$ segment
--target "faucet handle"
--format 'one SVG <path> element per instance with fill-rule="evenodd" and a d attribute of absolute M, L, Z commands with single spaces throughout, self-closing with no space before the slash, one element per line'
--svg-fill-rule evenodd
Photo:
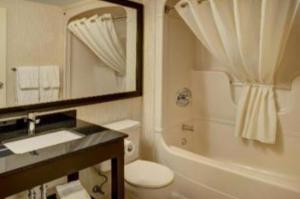
<path fill-rule="evenodd" d="M 26 118 L 26 120 L 32 122 L 36 124 L 38 124 L 42 121 L 41 120 L 40 118 Z"/>
<path fill-rule="evenodd" d="M 41 119 L 37 119 L 33 122 L 35 122 L 35 124 L 39 124 L 41 121 Z"/>

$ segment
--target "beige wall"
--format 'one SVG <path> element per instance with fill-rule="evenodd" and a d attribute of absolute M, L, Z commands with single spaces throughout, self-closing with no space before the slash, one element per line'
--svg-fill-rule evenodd
<path fill-rule="evenodd" d="M 139 121 L 142 121 L 142 99 L 143 98 L 139 97 L 138 98 L 134 98 L 125 100 L 122 100 L 105 103 L 87 106 L 79 107 L 77 109 L 78 113 L 78 118 L 96 124 L 101 125 L 121 120 L 126 119 L 131 119 Z"/>
<path fill-rule="evenodd" d="M 14 67 L 28 65 L 32 66 L 49 65 L 58 65 L 62 67 L 64 63 L 64 48 L 63 15 L 62 10 L 57 7 L 23 0 L 0 0 L 0 7 L 7 8 L 7 17 L 8 21 L 7 32 L 7 104 L 10 106 L 15 104 L 15 73 L 10 69 Z"/>
<path fill-rule="evenodd" d="M 110 94 L 113 93 L 118 93 L 122 91 L 121 82 L 119 85 L 117 79 L 115 72 L 104 63 L 84 44 L 76 37 L 72 36 L 71 41 L 72 50 L 71 51 L 71 80 L 71 89 L 70 98 L 78 98 L 90 96 Z"/>
<path fill-rule="evenodd" d="M 0 7 L 0 81 L 2 85 L 2 86 L 0 89 L 0 107 L 5 106 L 6 104 L 6 52 L 7 44 L 6 46 L 7 28 L 7 22 L 6 9 Z"/>

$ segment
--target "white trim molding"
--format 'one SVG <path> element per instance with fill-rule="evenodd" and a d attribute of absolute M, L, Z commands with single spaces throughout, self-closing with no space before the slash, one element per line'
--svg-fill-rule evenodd
<path fill-rule="evenodd" d="M 6 53 L 7 44 L 6 40 L 7 36 L 7 12 L 5 8 L 0 8 L 0 83 L 3 84 L 0 88 L 0 107 L 2 107 L 6 106 L 6 67 L 7 69 L 6 63 L 6 59 L 7 51 Z"/>

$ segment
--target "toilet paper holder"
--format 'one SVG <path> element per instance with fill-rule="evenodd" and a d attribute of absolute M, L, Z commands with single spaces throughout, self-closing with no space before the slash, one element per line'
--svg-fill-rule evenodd
<path fill-rule="evenodd" d="M 135 148 L 132 142 L 128 140 L 125 140 L 125 151 L 129 153 L 133 152 L 135 149 Z"/>

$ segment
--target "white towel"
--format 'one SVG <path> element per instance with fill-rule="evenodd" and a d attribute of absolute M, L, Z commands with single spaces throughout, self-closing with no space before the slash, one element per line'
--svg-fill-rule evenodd
<path fill-rule="evenodd" d="M 17 105 L 23 105 L 34 104 L 39 103 L 39 91 L 38 89 L 26 90 L 22 90 L 19 88 L 17 88 Z"/>
<path fill-rule="evenodd" d="M 49 102 L 58 101 L 59 99 L 59 93 L 60 93 L 59 89 L 55 88 L 51 89 L 46 89 L 40 88 L 40 102 Z"/>
<path fill-rule="evenodd" d="M 60 73 L 59 66 L 41 66 L 40 69 L 40 78 L 39 76 L 40 82 L 40 102 L 48 102 L 55 101 L 59 100 L 60 84 Z"/>
<path fill-rule="evenodd" d="M 40 69 L 40 87 L 43 88 L 48 89 L 59 88 L 60 86 L 60 73 L 59 66 L 41 66 Z"/>
<path fill-rule="evenodd" d="M 17 72 L 17 82 L 20 89 L 35 89 L 39 88 L 39 68 L 35 66 L 24 66 L 20 67 L 17 67 L 16 74 Z"/>
<path fill-rule="evenodd" d="M 24 105 L 38 103 L 39 101 L 39 69 L 38 67 L 30 66 L 25 66 L 23 67 L 17 67 L 16 73 L 16 100 L 18 105 Z"/>
<path fill-rule="evenodd" d="M 57 186 L 57 195 L 58 195 L 60 199 L 90 199 L 90 197 L 86 190 L 83 187 L 79 181 L 74 181 L 76 182 L 72 182 L 65 185 Z"/>

